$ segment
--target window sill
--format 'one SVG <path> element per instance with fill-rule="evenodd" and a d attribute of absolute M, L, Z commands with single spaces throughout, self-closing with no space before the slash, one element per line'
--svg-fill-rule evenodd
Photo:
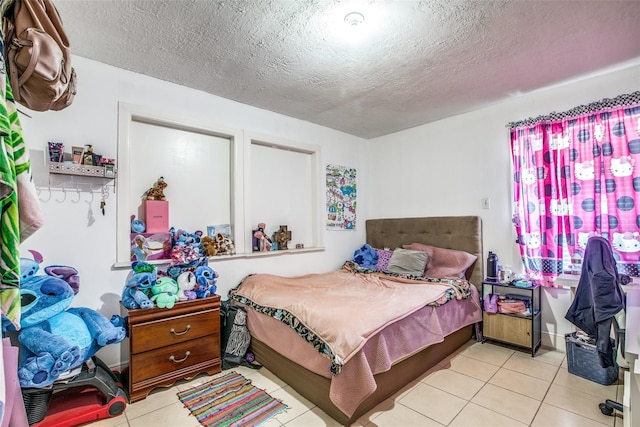
<path fill-rule="evenodd" d="M 292 249 L 273 251 L 257 252 L 236 254 L 234 255 L 224 255 L 209 257 L 208 259 L 209 263 L 237 259 L 242 259 L 264 257 L 269 257 L 300 254 L 305 253 L 320 252 L 326 249 L 323 247 L 310 247 L 312 248 L 296 249 Z M 120 262 L 114 263 L 112 267 L 115 269 L 131 269 L 131 261 L 127 262 Z M 172 261 L 168 259 L 162 260 L 154 260 L 146 261 L 150 264 L 155 265 L 167 265 Z"/>

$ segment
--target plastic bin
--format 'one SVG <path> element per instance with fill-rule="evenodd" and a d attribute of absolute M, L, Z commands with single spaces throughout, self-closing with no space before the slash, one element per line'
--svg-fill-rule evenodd
<path fill-rule="evenodd" d="M 619 368 L 617 363 L 612 367 L 604 368 L 600 366 L 598 352 L 595 344 L 585 342 L 577 338 L 575 333 L 565 334 L 566 349 L 568 368 L 569 373 L 579 376 L 603 385 L 609 385 L 617 381 L 619 377 Z M 613 358 L 615 362 L 616 350 L 614 341 L 611 338 Z"/>

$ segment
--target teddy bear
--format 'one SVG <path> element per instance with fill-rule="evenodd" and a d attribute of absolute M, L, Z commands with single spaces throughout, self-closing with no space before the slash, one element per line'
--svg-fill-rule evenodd
<path fill-rule="evenodd" d="M 218 275 L 212 268 L 207 265 L 202 265 L 197 267 L 194 274 L 196 281 L 196 285 L 194 288 L 197 298 L 205 298 L 215 293 L 217 288 L 215 284 L 217 280 Z"/>
<path fill-rule="evenodd" d="M 154 184 L 152 187 L 147 190 L 144 194 L 144 200 L 157 200 L 164 201 L 165 199 L 164 190 L 167 186 L 167 184 L 163 177 L 160 177 Z"/>
<path fill-rule="evenodd" d="M 209 236 L 203 236 L 201 239 L 201 246 L 200 248 L 202 255 L 207 256 L 215 256 L 217 253 L 216 242 L 213 237 Z"/>
<path fill-rule="evenodd" d="M 190 271 L 184 271 L 177 277 L 178 291 L 178 297 L 180 301 L 192 300 L 197 298 L 196 293 L 192 290 L 196 287 L 196 282 L 195 275 Z"/>
<path fill-rule="evenodd" d="M 136 261 L 132 263 L 132 274 L 126 282 L 122 295 L 122 302 L 123 306 L 129 309 L 136 309 L 141 308 L 146 309 L 155 307 L 149 296 L 151 289 L 157 279 L 157 269 L 153 265 L 143 261 Z"/>
<path fill-rule="evenodd" d="M 155 284 L 151 288 L 152 295 L 151 300 L 153 302 L 160 308 L 172 308 L 179 299 L 178 295 L 179 287 L 177 282 L 169 276 L 164 276 L 157 279 Z"/>
<path fill-rule="evenodd" d="M 23 303 L 19 330 L 17 337 L 20 347 L 20 358 L 18 366 L 18 378 L 21 386 L 41 388 L 49 386 L 63 373 L 80 366 L 104 346 L 121 342 L 126 337 L 126 330 L 111 321 L 97 311 L 84 307 L 68 308 L 79 289 L 79 280 L 76 269 L 66 266 L 49 266 L 44 269 L 47 275 L 37 275 L 39 261 L 21 257 L 20 267 L 21 271 L 20 292 Z"/>

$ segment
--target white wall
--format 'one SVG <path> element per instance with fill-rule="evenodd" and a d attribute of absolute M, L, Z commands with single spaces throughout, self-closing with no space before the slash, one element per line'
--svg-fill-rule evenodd
<path fill-rule="evenodd" d="M 371 198 L 365 199 L 372 218 L 447 215 L 480 215 L 483 220 L 485 262 L 489 250 L 498 253 L 501 264 L 513 266 L 517 271 L 522 269 L 514 228 L 511 223 L 511 169 L 507 123 L 557 111 L 564 111 L 576 106 L 638 90 L 640 86 L 640 64 L 636 61 L 621 70 L 611 71 L 595 77 L 517 97 L 487 108 L 456 116 L 370 141 L 372 158 L 370 187 L 374 190 Z M 545 289 L 543 293 L 543 344 L 564 348 L 564 333 L 570 331 L 572 325 L 563 319 L 572 298 L 568 289 Z M 490 197 L 490 210 L 481 209 L 481 198 Z"/>
<path fill-rule="evenodd" d="M 62 142 L 67 147 L 92 143 L 95 151 L 107 157 L 117 157 L 118 101 L 175 114 L 177 118 L 183 117 L 297 142 L 320 146 L 322 151 L 321 165 L 336 164 L 357 168 L 359 201 L 368 199 L 368 167 L 366 163 L 367 142 L 359 138 L 306 122 L 231 101 L 177 85 L 119 69 L 80 57 L 73 57 L 73 63 L 78 75 L 78 94 L 73 104 L 63 111 L 42 113 L 26 111 L 32 118 L 21 115 L 24 134 L 35 164 L 43 164 L 41 157 L 48 141 Z M 34 167 L 34 179 L 40 184 L 42 204 L 46 222 L 45 226 L 24 242 L 21 249 L 24 255 L 29 248 L 43 253 L 44 265 L 59 264 L 74 266 L 78 271 L 81 279 L 80 291 L 74 301 L 73 306 L 85 306 L 99 311 L 108 317 L 119 312 L 119 300 L 129 269 L 113 269 L 116 251 L 116 195 L 112 192 L 107 200 L 104 217 L 100 212 L 98 195 L 91 204 L 96 221 L 89 227 L 88 216 L 90 194 L 83 193 L 78 203 L 75 193 L 64 199 L 62 191 L 54 191 L 50 198 L 47 186 L 49 178 L 43 167 Z M 366 206 L 358 209 L 358 222 L 356 231 L 324 232 L 325 251 L 303 254 L 216 260 L 209 264 L 220 274 L 217 293 L 226 299 L 227 292 L 249 273 L 263 272 L 293 275 L 332 270 L 340 267 L 365 240 L 364 220 L 368 215 Z M 110 367 L 121 364 L 118 344 L 101 349 L 100 356 Z M 194 208 L 203 189 L 201 182 L 192 186 Z"/>
<path fill-rule="evenodd" d="M 358 187 L 358 221 L 356 231 L 323 232 L 326 251 L 295 255 L 215 260 L 212 265 L 219 272 L 218 293 L 224 297 L 246 274 L 258 272 L 292 275 L 332 270 L 339 267 L 365 239 L 364 220 L 368 218 L 440 215 L 479 215 L 483 218 L 485 251 L 496 250 L 502 263 L 518 267 L 520 263 L 510 218 L 510 166 L 506 123 L 554 111 L 562 111 L 577 105 L 637 90 L 640 85 L 640 66 L 513 99 L 498 105 L 369 141 L 309 123 L 112 67 L 80 57 L 73 57 L 79 80 L 78 95 L 72 106 L 60 112 L 28 112 L 33 118 L 21 116 L 26 142 L 37 156 L 48 141 L 62 142 L 67 146 L 93 144 L 95 151 L 109 157 L 117 157 L 117 106 L 120 101 L 199 120 L 209 120 L 214 124 L 322 147 L 321 165 L 332 164 L 356 167 Z M 113 269 L 116 249 L 115 226 L 116 216 L 115 195 L 111 193 L 103 216 L 99 210 L 99 197 L 91 204 L 96 222 L 88 226 L 89 194 L 83 194 L 80 203 L 70 196 L 62 202 L 62 192 L 55 192 L 49 197 L 45 187 L 41 192 L 46 224 L 22 245 L 22 250 L 35 249 L 43 253 L 45 265 L 60 264 L 75 266 L 80 272 L 81 289 L 73 304 L 96 309 L 108 317 L 119 312 L 119 300 L 128 269 Z M 543 300 L 543 343 L 564 346 L 563 334 L 571 328 L 563 318 L 571 298 L 568 290 L 545 290 Z M 113 367 L 120 364 L 119 346 L 111 345 L 99 352 L 104 361 Z M 49 177 L 42 168 L 34 168 L 34 179 L 46 187 Z M 491 209 L 483 210 L 480 203 L 483 197 L 491 198 Z M 199 196 L 194 186 L 194 200 Z M 33 161 L 42 164 L 41 157 Z"/>

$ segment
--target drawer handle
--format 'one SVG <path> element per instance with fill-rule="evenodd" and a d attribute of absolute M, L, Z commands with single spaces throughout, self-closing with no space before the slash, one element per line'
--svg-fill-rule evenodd
<path fill-rule="evenodd" d="M 187 324 L 185 330 L 181 332 L 176 332 L 174 328 L 171 328 L 170 333 L 171 333 L 178 336 L 186 334 L 190 329 L 191 328 L 190 324 Z"/>
<path fill-rule="evenodd" d="M 170 361 L 176 363 L 180 363 L 186 361 L 190 354 L 190 351 L 186 351 L 184 358 L 177 360 L 176 360 L 174 355 L 171 355 L 169 358 Z"/>

